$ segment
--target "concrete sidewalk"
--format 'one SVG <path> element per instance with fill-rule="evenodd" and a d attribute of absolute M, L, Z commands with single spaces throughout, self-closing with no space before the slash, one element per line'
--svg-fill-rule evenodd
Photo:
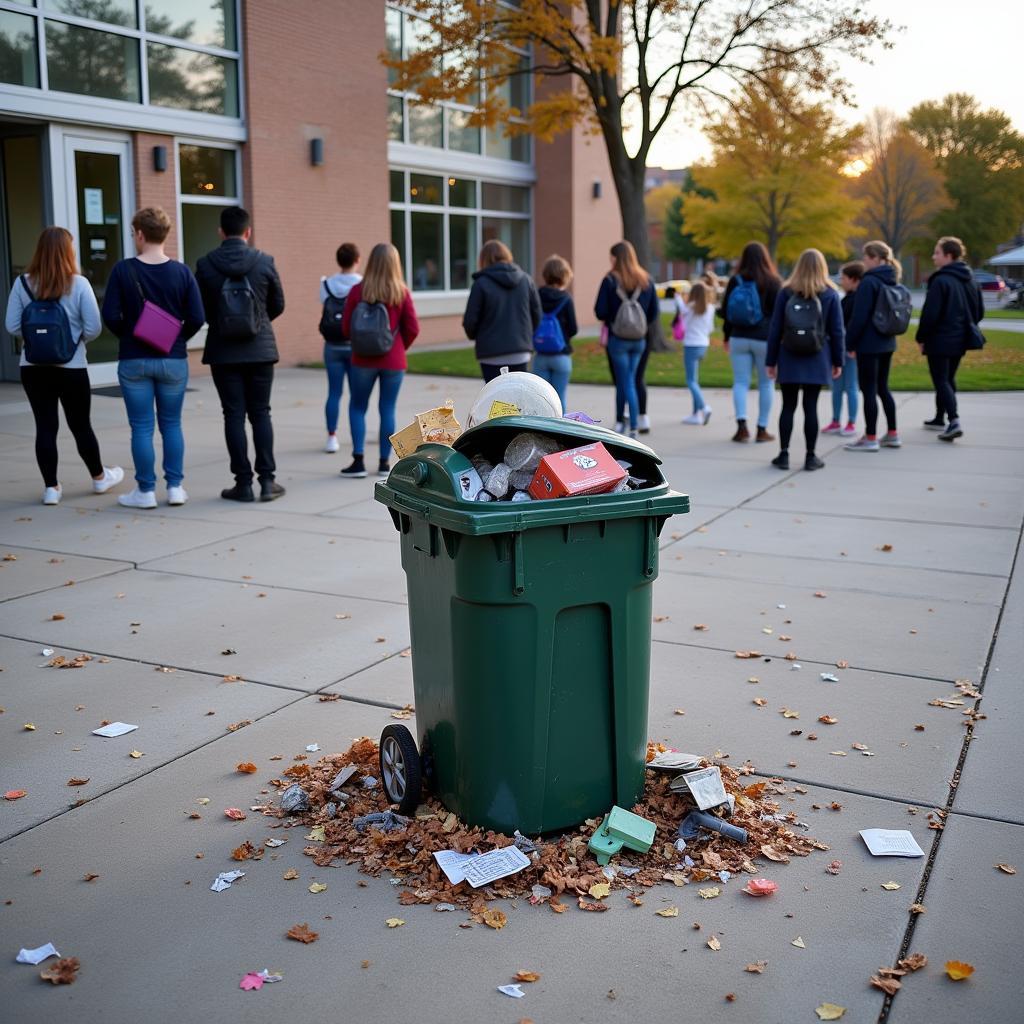
<path fill-rule="evenodd" d="M 282 370 L 274 387 L 277 457 L 287 496 L 272 505 L 235 506 L 216 497 L 229 481 L 217 399 L 209 379 L 195 381 L 185 403 L 187 506 L 135 513 L 92 493 L 66 432 L 62 436 L 63 504 L 44 509 L 33 451 L 33 423 L 20 387 L 0 385 L 0 791 L 27 789 L 26 798 L 0 802 L 0 1002 L 5 1020 L 110 1024 L 318 1020 L 607 1022 L 686 1021 L 775 1024 L 814 1020 L 823 1002 L 847 1007 L 844 1022 L 955 1024 L 1019 1020 L 1019 936 L 1024 928 L 1024 808 L 1016 782 L 1023 754 L 1024 574 L 1016 572 L 1024 509 L 1024 394 L 963 395 L 964 439 L 947 447 L 919 425 L 934 409 L 930 395 L 898 395 L 904 448 L 861 455 L 823 437 L 824 472 L 779 472 L 769 465 L 775 446 L 733 444 L 729 395 L 710 392 L 715 412 L 708 428 L 681 427 L 690 399 L 680 390 L 651 388 L 652 446 L 662 455 L 671 485 L 691 496 L 692 512 L 666 524 L 654 600 L 650 737 L 786 780 L 780 803 L 832 849 L 785 865 L 757 862 L 781 887 L 771 899 L 751 900 L 734 880 L 709 902 L 692 887 L 653 889 L 640 909 L 616 892 L 605 915 L 507 904 L 508 927 L 459 929 L 466 916 L 399 905 L 388 878 L 366 879 L 353 867 L 316 869 L 299 834 L 259 862 L 233 863 L 231 849 L 270 836 L 259 813 L 234 823 L 222 811 L 266 800 L 266 782 L 312 742 L 331 754 L 392 722 L 391 711 L 413 701 L 405 588 L 395 530 L 367 481 L 339 480 L 346 457 L 321 454 L 324 381 L 317 371 Z M 478 382 L 409 376 L 402 387 L 398 423 L 451 394 L 463 413 Z M 128 432 L 120 398 L 95 397 L 94 418 L 105 461 L 131 467 Z M 76 984 L 51 988 L 14 955 L 48 941 L 83 964 Z M 857 833 L 867 827 L 909 828 L 927 854 L 923 859 L 871 858 Z M 912 951 L 930 960 L 890 1001 L 868 979 Z M 610 388 L 574 387 L 571 405 L 610 418 Z M 518 1003 L 495 991 L 521 968 L 543 975 Z M 243 974 L 278 968 L 285 980 L 252 993 L 238 989 Z M 73 671 L 47 667 L 42 647 L 93 658 Z M 116 740 L 90 735 L 103 719 L 138 723 L 139 730 Z M 943 974 L 946 960 L 970 961 L 977 973 L 957 985 Z M 209 891 L 214 876 L 240 866 L 247 875 L 223 894 Z M 306 921 L 321 937 L 309 946 L 286 940 L 285 931 Z M 964 698 L 956 681 L 969 679 L 985 699 Z M 762 660 L 736 660 L 739 649 L 760 649 Z M 255 761 L 259 775 L 237 774 L 239 761 Z M 769 961 L 762 975 L 743 970 L 755 960 Z M 674 904 L 679 918 L 653 916 Z"/>

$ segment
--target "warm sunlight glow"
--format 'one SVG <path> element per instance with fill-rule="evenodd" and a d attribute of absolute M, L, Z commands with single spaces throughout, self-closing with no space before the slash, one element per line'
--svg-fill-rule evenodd
<path fill-rule="evenodd" d="M 868 165 L 863 159 L 857 158 L 844 165 L 839 171 L 844 175 L 851 178 L 856 178 L 862 175 L 868 169 Z"/>

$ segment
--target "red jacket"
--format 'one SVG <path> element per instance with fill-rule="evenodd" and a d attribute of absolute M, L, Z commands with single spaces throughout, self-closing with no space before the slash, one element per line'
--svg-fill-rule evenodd
<path fill-rule="evenodd" d="M 395 344 L 386 355 L 379 357 L 365 357 L 352 353 L 352 365 L 362 367 L 385 370 L 405 370 L 407 366 L 405 351 L 412 345 L 419 333 L 419 324 L 410 293 L 406 290 L 402 304 L 395 306 L 388 306 L 389 320 L 392 331 L 398 330 L 402 345 Z M 361 299 L 363 282 L 359 282 L 353 286 L 347 296 L 343 313 L 342 329 L 346 338 L 349 334 L 351 317 L 355 307 Z"/>

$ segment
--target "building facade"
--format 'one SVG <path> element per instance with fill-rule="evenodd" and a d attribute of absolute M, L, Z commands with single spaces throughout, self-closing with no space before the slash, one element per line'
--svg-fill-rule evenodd
<path fill-rule="evenodd" d="M 334 250 L 343 241 L 355 241 L 365 253 L 378 241 L 391 239 L 400 251 L 423 325 L 423 344 L 462 340 L 460 321 L 480 245 L 489 238 L 502 238 L 531 273 L 554 250 L 567 257 L 576 269 L 575 292 L 584 323 L 621 226 L 603 146 L 573 127 L 550 144 L 469 125 L 466 105 L 419 105 L 414 95 L 395 92 L 379 54 L 411 54 L 430 29 L 398 4 L 378 0 L 32 0 L 0 0 L 0 301 L 27 263 L 43 226 L 64 224 L 75 238 L 80 264 L 101 300 L 114 262 L 133 253 L 129 224 L 135 208 L 162 205 L 174 221 L 167 252 L 189 264 L 218 243 L 217 224 L 221 208 L 240 202 L 253 213 L 253 243 L 275 256 L 288 304 L 276 327 L 284 366 L 320 359 L 318 278 L 334 271 Z M 106 334 L 90 345 L 91 376 L 98 385 L 116 380 L 116 342 Z M 0 379 L 18 379 L 15 339 L 1 334 Z M 529 103 L 532 85 L 526 77 L 507 87 L 509 103 L 522 109 Z M 192 341 L 197 370 L 203 332 Z"/>

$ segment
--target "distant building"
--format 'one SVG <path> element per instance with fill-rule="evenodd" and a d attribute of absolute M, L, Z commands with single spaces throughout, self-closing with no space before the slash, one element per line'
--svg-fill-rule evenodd
<path fill-rule="evenodd" d="M 647 167 L 644 187 L 646 192 L 666 184 L 675 184 L 682 186 L 686 180 L 687 168 L 675 168 L 669 169 L 658 167 Z"/>

